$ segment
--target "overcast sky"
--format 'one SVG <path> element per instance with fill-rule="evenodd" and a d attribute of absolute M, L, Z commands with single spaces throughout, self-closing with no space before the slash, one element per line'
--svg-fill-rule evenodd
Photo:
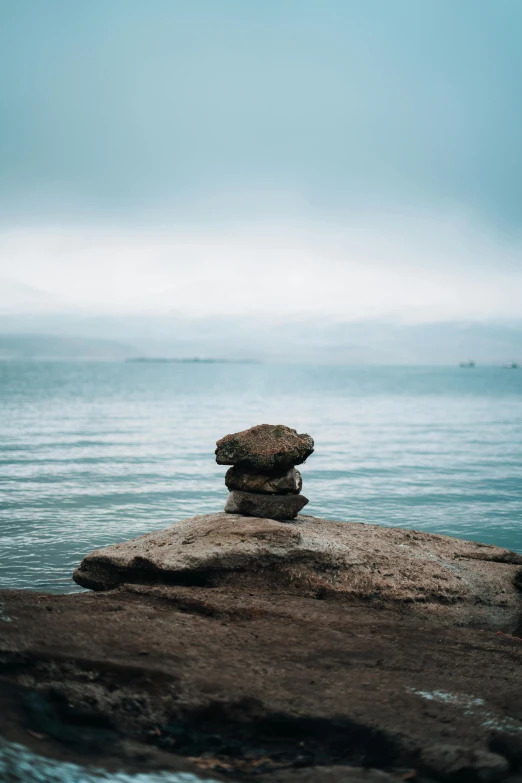
<path fill-rule="evenodd" d="M 518 317 L 522 298 L 521 224 L 522 204 L 522 46 L 522 2 L 516 0 L 156 0 L 0 0 L 0 272 L 12 302 L 15 282 L 53 294 L 45 300 L 103 311 L 217 313 L 260 312 L 319 313 L 350 319 L 372 316 L 430 319 Z"/>

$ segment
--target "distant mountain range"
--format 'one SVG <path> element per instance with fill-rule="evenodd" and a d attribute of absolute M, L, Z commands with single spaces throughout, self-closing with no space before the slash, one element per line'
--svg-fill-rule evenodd
<path fill-rule="evenodd" d="M 0 360 L 7 360 L 50 359 L 57 360 L 75 359 L 94 360 L 121 360 L 137 355 L 137 351 L 133 346 L 115 341 L 109 340 L 87 338 L 29 334 L 25 335 L 15 334 L 0 334 Z"/>
<path fill-rule="evenodd" d="M 404 323 L 375 319 L 344 321 L 314 314 L 289 317 L 283 312 L 280 316 L 228 316 L 198 317 L 140 314 L 118 315 L 98 314 L 70 303 L 65 304 L 50 293 L 0 277 L 0 358 L 7 359 L 97 359 L 118 360 L 141 357 L 152 359 L 167 357 L 178 359 L 204 358 L 211 360 L 338 364 L 454 364 L 472 359 L 479 364 L 522 363 L 522 322 L 458 322 Z"/>
<path fill-rule="evenodd" d="M 39 315 L 16 317 L 3 315 L 0 319 L 0 359 L 103 359 L 108 360 L 173 358 L 185 361 L 197 357 L 212 360 L 332 364 L 455 364 L 472 359 L 478 364 L 522 363 L 522 324 L 470 323 L 401 324 L 377 321 L 338 323 L 308 319 L 275 322 L 243 318 L 186 319 L 176 318 L 57 316 Z"/>
<path fill-rule="evenodd" d="M 59 312 L 67 309 L 61 299 L 53 294 L 38 288 L 31 287 L 4 277 L 0 277 L 0 313 L 5 314 L 37 314 Z"/>

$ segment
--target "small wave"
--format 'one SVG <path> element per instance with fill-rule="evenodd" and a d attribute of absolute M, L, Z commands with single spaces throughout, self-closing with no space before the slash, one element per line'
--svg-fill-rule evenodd
<path fill-rule="evenodd" d="M 110 772 L 100 768 L 80 766 L 74 763 L 55 760 L 38 755 L 22 745 L 9 742 L 0 738 L 0 780 L 19 780 L 25 783 L 217 783 L 214 779 L 197 777 L 189 773 L 181 773 L 162 771 L 143 773 L 130 773 L 122 771 Z"/>

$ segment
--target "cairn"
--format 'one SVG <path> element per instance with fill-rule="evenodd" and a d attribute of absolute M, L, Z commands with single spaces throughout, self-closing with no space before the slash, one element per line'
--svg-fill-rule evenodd
<path fill-rule="evenodd" d="M 225 483 L 230 492 L 225 507 L 226 513 L 281 520 L 293 520 L 309 501 L 301 494 L 302 476 L 295 466 L 303 463 L 314 450 L 314 441 L 309 434 L 298 434 L 295 430 L 283 425 L 260 424 L 242 432 L 227 435 L 216 442 L 216 462 L 221 465 L 232 465 L 225 475 Z"/>

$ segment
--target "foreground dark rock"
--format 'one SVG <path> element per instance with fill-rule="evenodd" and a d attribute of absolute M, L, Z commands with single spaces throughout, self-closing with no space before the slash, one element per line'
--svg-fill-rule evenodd
<path fill-rule="evenodd" d="M 280 475 L 253 473 L 251 471 L 233 466 L 227 472 L 225 478 L 225 484 L 230 491 L 234 490 L 264 494 L 299 494 L 302 488 L 302 477 L 300 472 L 296 468 L 291 468 Z"/>
<path fill-rule="evenodd" d="M 302 464 L 314 451 L 314 442 L 310 435 L 306 434 L 299 435 L 295 430 L 283 425 L 262 424 L 241 432 L 227 435 L 216 442 L 216 463 L 223 465 L 233 465 L 264 473 L 274 472 L 278 473 L 283 472 L 296 465 Z"/>
<path fill-rule="evenodd" d="M 199 516 L 147 536 L 89 554 L 74 577 L 98 591 L 72 595 L 48 595 L 23 591 L 0 592 L 4 621 L 0 621 L 0 734 L 45 754 L 127 769 L 199 769 L 205 778 L 306 783 L 389 783 L 395 781 L 519 781 L 522 768 L 520 677 L 522 660 L 521 585 L 522 556 L 502 549 L 419 532 L 333 522 L 302 516 L 292 523 L 223 514 Z"/>

